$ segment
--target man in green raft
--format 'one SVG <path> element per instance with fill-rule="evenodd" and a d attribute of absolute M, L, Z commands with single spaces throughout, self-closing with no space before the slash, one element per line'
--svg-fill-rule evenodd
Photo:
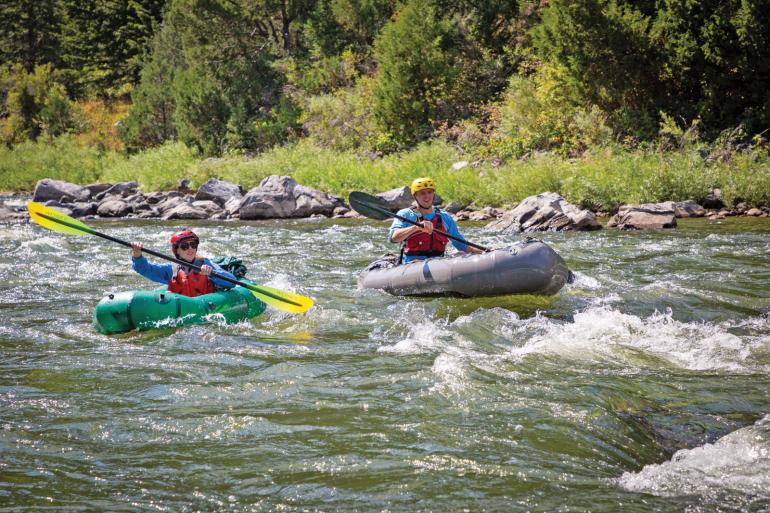
<path fill-rule="evenodd" d="M 132 251 L 132 266 L 134 270 L 146 278 L 168 286 L 168 291 L 190 297 L 194 297 L 215 292 L 217 290 L 233 288 L 234 284 L 211 275 L 212 272 L 231 279 L 236 280 L 234 275 L 224 270 L 214 262 L 197 254 L 199 238 L 193 231 L 186 229 L 173 234 L 170 240 L 172 252 L 176 258 L 200 267 L 200 272 L 190 267 L 174 264 L 154 264 L 148 261 L 142 254 L 142 244 L 135 241 L 131 243 Z"/>
<path fill-rule="evenodd" d="M 450 239 L 438 234 L 435 230 L 442 231 L 463 240 L 456 223 L 450 214 L 434 207 L 433 203 L 435 195 L 435 183 L 430 177 L 421 177 L 416 179 L 411 183 L 410 190 L 417 204 L 417 208 L 408 208 L 400 210 L 396 215 L 410 220 L 422 226 L 414 226 L 395 218 L 388 232 L 388 238 L 391 242 L 402 243 L 401 263 L 407 263 L 417 260 L 444 256 L 446 247 Z M 474 253 L 483 253 L 480 249 L 452 240 L 452 244 L 460 251 Z"/>

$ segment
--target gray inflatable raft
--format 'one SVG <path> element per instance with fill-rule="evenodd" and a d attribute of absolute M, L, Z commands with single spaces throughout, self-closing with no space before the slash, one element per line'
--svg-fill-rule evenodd
<path fill-rule="evenodd" d="M 383 290 L 394 295 L 425 296 L 449 296 L 476 297 L 521 294 L 552 295 L 559 291 L 566 283 L 572 281 L 572 274 L 561 257 L 548 245 L 538 240 L 528 240 L 516 243 L 509 247 L 492 251 L 487 253 L 436 258 L 396 266 L 396 256 L 386 256 L 370 264 L 359 276 L 359 287 Z"/>

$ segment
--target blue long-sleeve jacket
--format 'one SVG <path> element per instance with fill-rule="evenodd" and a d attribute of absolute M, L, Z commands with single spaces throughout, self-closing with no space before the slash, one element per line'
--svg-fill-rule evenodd
<path fill-rule="evenodd" d="M 137 258 L 132 256 L 132 266 L 134 270 L 144 277 L 152 281 L 166 285 L 168 284 L 173 276 L 173 270 L 174 266 L 171 264 L 156 264 L 149 262 L 143 255 Z M 236 280 L 235 276 L 224 270 L 219 266 L 207 258 L 198 258 L 193 263 L 198 266 L 208 265 L 212 268 L 214 273 Z M 234 284 L 211 275 L 209 277 L 217 289 L 227 289 L 232 288 Z M 192 269 L 188 267 L 180 266 L 181 270 L 188 274 Z"/>
<path fill-rule="evenodd" d="M 460 233 L 455 221 L 449 213 L 440 210 L 441 219 L 445 232 L 456 237 L 464 240 L 464 238 Z M 392 236 L 394 231 L 398 229 L 414 226 L 395 218 L 388 232 L 388 240 L 393 243 Z M 410 208 L 406 208 L 398 211 L 397 215 L 410 220 L 417 222 L 417 214 Z M 468 245 L 449 239 L 453 246 L 460 251 L 467 251 Z M 415 260 L 422 260 L 427 257 L 421 256 L 414 256 L 404 255 L 403 259 L 403 263 L 408 263 Z M 437 212 L 435 207 L 430 214 L 422 214 L 423 220 L 432 221 Z"/>

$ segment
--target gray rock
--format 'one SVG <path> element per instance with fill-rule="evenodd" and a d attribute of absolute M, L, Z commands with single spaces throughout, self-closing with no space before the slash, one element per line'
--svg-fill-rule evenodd
<path fill-rule="evenodd" d="M 71 207 L 72 216 L 78 218 L 95 215 L 97 212 L 97 206 L 98 206 L 96 202 L 77 202 L 67 206 Z"/>
<path fill-rule="evenodd" d="M 97 208 L 97 215 L 104 217 L 124 217 L 133 211 L 132 205 L 120 199 L 106 199 L 108 200 L 100 202 Z"/>
<path fill-rule="evenodd" d="M 208 216 L 211 217 L 223 213 L 222 207 L 217 203 L 213 201 L 207 200 L 200 200 L 191 202 L 191 206 L 195 208 L 201 209 L 208 213 Z"/>
<path fill-rule="evenodd" d="M 178 196 L 171 196 L 166 199 L 158 203 L 154 206 L 158 211 L 162 215 L 176 207 L 182 204 L 187 203 L 186 198 L 190 198 L 192 197 Z"/>
<path fill-rule="evenodd" d="M 722 200 L 721 189 L 715 188 L 701 200 L 700 203 L 705 209 L 719 209 L 725 206 Z"/>
<path fill-rule="evenodd" d="M 165 212 L 160 218 L 164 220 L 177 219 L 205 219 L 209 218 L 209 213 L 204 208 L 193 206 L 192 204 L 182 203 Z"/>
<path fill-rule="evenodd" d="M 699 217 L 703 217 L 705 214 L 705 209 L 694 200 L 686 200 L 688 201 L 677 202 L 673 202 L 672 208 L 676 217 L 678 218 Z"/>
<path fill-rule="evenodd" d="M 78 185 L 63 181 L 48 179 L 42 179 L 37 182 L 33 195 L 33 201 L 38 202 L 45 202 L 49 200 L 54 200 L 59 201 L 63 199 L 70 202 L 85 201 L 90 198 L 90 192 L 88 189 Z"/>
<path fill-rule="evenodd" d="M 136 213 L 136 218 L 141 219 L 151 219 L 160 217 L 160 213 L 154 208 L 150 206 L 150 209 L 143 209 Z M 144 203 L 143 206 L 148 204 Z"/>
<path fill-rule="evenodd" d="M 225 214 L 229 217 L 239 216 L 239 213 L 241 201 L 241 197 L 232 197 L 224 204 L 224 210 Z"/>
<path fill-rule="evenodd" d="M 467 217 L 467 220 L 472 221 L 486 221 L 490 219 L 496 219 L 501 217 L 505 214 L 503 210 L 492 207 L 486 207 L 480 210 L 470 212 Z"/>
<path fill-rule="evenodd" d="M 0 204 L 0 222 L 16 222 L 28 219 L 28 213 L 25 211 L 18 211 L 4 204 Z"/>
<path fill-rule="evenodd" d="M 133 181 L 129 182 L 121 182 L 114 184 L 109 188 L 101 192 L 94 196 L 94 200 L 100 201 L 111 195 L 126 197 L 136 192 L 138 188 L 138 183 Z"/>
<path fill-rule="evenodd" d="M 746 213 L 747 216 L 757 217 L 763 215 L 763 211 L 757 208 L 750 208 Z"/>
<path fill-rule="evenodd" d="M 210 200 L 215 202 L 222 208 L 230 198 L 235 197 L 239 199 L 242 197 L 242 191 L 240 186 L 229 182 L 213 178 L 210 179 L 199 188 L 195 196 L 195 200 Z"/>
<path fill-rule="evenodd" d="M 414 201 L 408 186 L 398 188 L 378 193 L 376 196 L 383 200 L 389 210 L 395 212 L 401 209 L 411 207 Z"/>
<path fill-rule="evenodd" d="M 499 219 L 488 224 L 484 229 L 491 231 L 522 232 L 551 231 L 566 231 L 570 230 L 583 231 L 602 229 L 594 214 L 588 210 L 581 210 L 576 206 L 569 203 L 557 193 L 547 192 L 525 198 L 518 206 L 502 215 Z"/>
<path fill-rule="evenodd" d="M 336 218 L 340 218 L 345 216 L 345 215 L 351 210 L 346 207 L 342 206 L 335 208 L 332 213 L 332 217 Z"/>
<path fill-rule="evenodd" d="M 393 212 L 406 208 L 417 207 L 408 185 L 376 194 L 387 206 L 387 208 Z M 439 194 L 436 193 L 434 199 L 433 204 L 437 206 L 441 205 L 443 201 Z"/>
<path fill-rule="evenodd" d="M 90 197 L 95 197 L 96 195 L 109 189 L 114 184 L 108 183 L 96 183 L 92 184 L 89 184 L 83 187 L 89 191 Z"/>
<path fill-rule="evenodd" d="M 616 227 L 623 230 L 639 229 L 637 230 L 673 228 L 677 226 L 674 210 L 673 201 L 655 204 L 627 205 L 621 206 L 617 214 L 608 221 L 607 227 Z"/>
<path fill-rule="evenodd" d="M 455 214 L 462 210 L 462 206 L 458 203 L 453 201 L 448 204 L 443 210 L 451 214 Z"/>
<path fill-rule="evenodd" d="M 279 218 L 306 217 L 316 214 L 331 216 L 335 208 L 344 204 L 340 198 L 298 184 L 292 177 L 272 175 L 262 180 L 259 186 L 252 189 L 241 199 L 239 214 L 241 220 Z"/>
<path fill-rule="evenodd" d="M 344 206 L 344 201 L 340 198 L 299 184 L 294 187 L 293 191 L 296 204 L 296 208 L 293 217 L 304 217 L 322 215 L 329 218 L 332 215 L 335 208 Z"/>

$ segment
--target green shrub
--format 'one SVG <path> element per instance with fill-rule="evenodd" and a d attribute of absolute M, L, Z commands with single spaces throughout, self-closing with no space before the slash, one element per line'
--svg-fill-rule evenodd
<path fill-rule="evenodd" d="M 0 106 L 9 113 L 0 132 L 4 143 L 9 144 L 21 143 L 28 140 L 35 141 L 39 136 L 56 137 L 74 129 L 77 107 L 68 97 L 59 75 L 50 64 L 37 65 L 31 73 L 18 64 L 4 70 L 2 82 L 5 89 L 5 105 Z"/>
<path fill-rule="evenodd" d="M 52 140 L 26 141 L 11 147 L 0 145 L 0 191 L 31 191 L 39 179 L 50 178 L 81 184 L 92 183 L 98 181 L 104 168 L 124 159 L 117 152 L 103 152 L 93 147 L 83 147 L 76 144 L 71 136 L 63 136 Z"/>
<path fill-rule="evenodd" d="M 301 121 L 310 141 L 322 147 L 342 151 L 355 150 L 362 147 L 372 147 L 377 144 L 372 138 L 377 132 L 371 108 L 372 95 L 369 80 L 363 79 L 355 88 L 338 90 L 333 93 L 310 97 L 305 108 Z"/>
<path fill-rule="evenodd" d="M 374 90 L 374 113 L 384 132 L 392 135 L 399 144 L 410 145 L 424 139 L 431 133 L 431 124 L 440 119 L 442 104 L 447 101 L 457 72 L 452 65 L 453 59 L 447 48 L 449 30 L 446 23 L 440 20 L 428 0 L 411 0 L 398 14 L 394 21 L 385 27 L 376 41 L 375 54 L 379 67 Z"/>
<path fill-rule="evenodd" d="M 103 166 L 100 175 L 100 179 L 107 182 L 137 181 L 144 191 L 168 190 L 176 188 L 180 179 L 192 177 L 193 166 L 200 161 L 200 157 L 180 142 L 169 142 L 164 145 L 129 156 L 115 159 Z"/>

